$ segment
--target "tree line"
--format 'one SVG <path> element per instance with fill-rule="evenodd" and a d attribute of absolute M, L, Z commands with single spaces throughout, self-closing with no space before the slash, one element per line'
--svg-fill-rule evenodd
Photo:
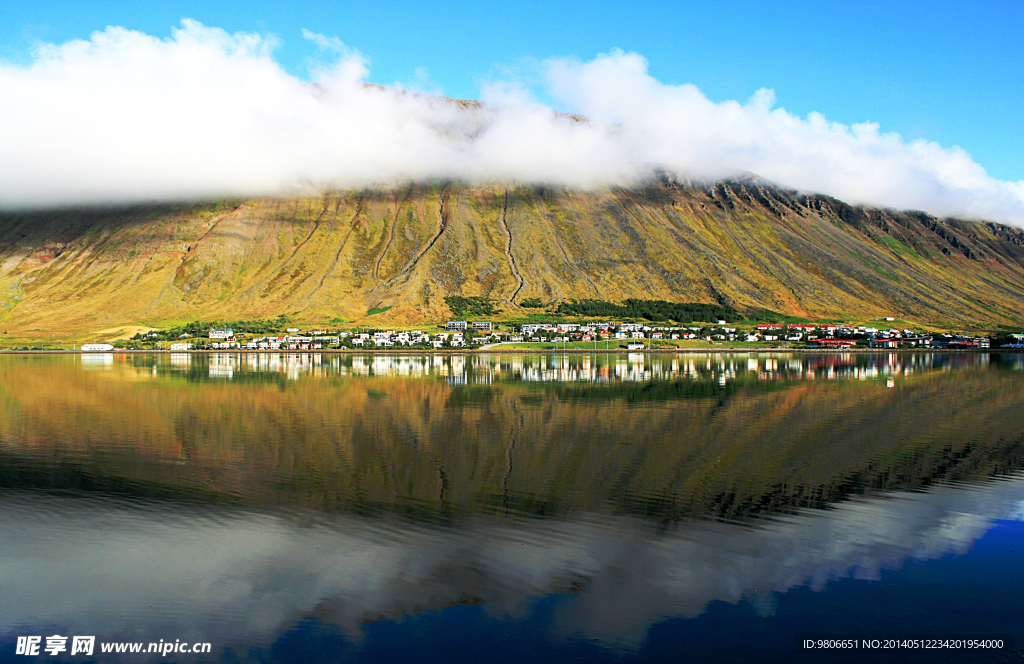
<path fill-rule="evenodd" d="M 740 314 L 732 307 L 715 304 L 701 303 L 678 303 L 659 300 L 644 300 L 631 298 L 626 300 L 621 304 L 600 300 L 575 300 L 560 303 L 555 312 L 560 314 L 593 317 L 624 318 L 643 319 L 656 322 L 667 321 L 675 321 L 683 323 L 724 320 L 728 322 L 734 322 L 741 319 Z"/>
<path fill-rule="evenodd" d="M 191 337 L 204 337 L 208 335 L 210 329 L 232 329 L 235 333 L 254 334 L 272 334 L 280 332 L 290 324 L 289 317 L 282 315 L 272 319 L 262 319 L 227 321 L 210 321 L 206 322 L 196 321 L 191 322 L 165 330 L 155 331 L 156 337 L 149 337 L 148 334 L 138 333 L 131 340 L 155 339 L 160 340 L 175 340 L 184 335 Z"/>

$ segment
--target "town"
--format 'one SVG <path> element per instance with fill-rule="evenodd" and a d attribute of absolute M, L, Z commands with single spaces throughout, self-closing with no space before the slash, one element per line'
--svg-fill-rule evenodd
<path fill-rule="evenodd" d="M 661 326 L 635 322 L 590 322 L 528 323 L 509 325 L 504 329 L 489 321 L 450 321 L 438 327 L 440 331 L 341 330 L 286 328 L 284 334 L 246 333 L 227 328 L 208 328 L 202 337 L 194 331 L 185 331 L 170 340 L 166 332 L 137 333 L 125 349 L 143 349 L 146 345 L 158 350 L 182 351 L 197 350 L 316 350 L 345 349 L 379 350 L 396 349 L 496 349 L 519 350 L 540 349 L 543 343 L 556 348 L 587 350 L 649 350 L 697 347 L 844 349 L 858 348 L 887 349 L 933 348 L 955 350 L 988 349 L 993 345 L 992 338 L 949 333 L 928 333 L 903 329 L 824 323 L 759 323 L 746 328 L 734 327 L 722 319 L 711 325 Z M 1003 334 L 997 345 L 1004 348 L 1021 348 L 1024 334 Z"/>

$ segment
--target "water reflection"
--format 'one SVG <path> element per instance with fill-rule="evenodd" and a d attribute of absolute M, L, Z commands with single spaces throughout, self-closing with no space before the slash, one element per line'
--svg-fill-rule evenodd
<path fill-rule="evenodd" d="M 80 355 L 80 361 L 83 368 L 90 369 L 100 368 L 105 369 L 112 368 L 114 363 L 114 355 L 111 353 L 84 353 Z"/>
<path fill-rule="evenodd" d="M 0 647 L 22 633 L 99 633 L 105 640 L 173 638 L 264 648 L 312 618 L 338 627 L 352 644 L 366 638 L 365 621 L 390 620 L 456 604 L 481 604 L 497 620 L 540 620 L 550 639 L 601 644 L 617 654 L 641 649 L 651 626 L 670 618 L 695 618 L 716 602 L 748 603 L 764 618 L 772 615 L 778 595 L 802 586 L 826 591 L 835 578 L 877 579 L 881 570 L 965 552 L 1000 519 L 1020 520 L 1024 511 L 1024 366 L 1019 355 L 869 354 L 378 355 L 217 353 L 146 355 L 0 357 Z M 986 583 L 1006 570 L 994 567 L 967 571 Z M 560 595 L 556 609 L 538 619 L 538 601 Z"/>
<path fill-rule="evenodd" d="M 106 372 L 83 371 L 75 357 L 5 358 L 0 363 L 0 487 L 61 489 L 87 487 L 97 491 L 251 504 L 273 504 L 365 514 L 394 512 L 425 519 L 473 514 L 564 515 L 599 510 L 669 521 L 696 517 L 733 520 L 809 506 L 824 506 L 867 491 L 924 487 L 936 481 L 1006 474 L 1024 468 L 1024 375 L 982 355 L 651 356 L 634 363 L 628 356 L 360 356 L 226 353 L 210 355 L 118 356 Z"/>
<path fill-rule="evenodd" d="M 5 600 L 0 610 L 0 634 L 12 634 L 40 626 L 102 634 L 109 639 L 154 639 L 168 635 L 229 645 L 267 646 L 304 617 L 314 616 L 341 629 L 350 641 L 360 642 L 366 621 L 393 619 L 458 603 L 485 602 L 490 613 L 507 621 L 527 618 L 536 599 L 555 593 L 570 594 L 544 626 L 551 639 L 596 642 L 620 652 L 640 648 L 650 626 L 671 617 L 696 617 L 712 601 L 749 602 L 762 617 L 774 613 L 775 595 L 805 584 L 819 591 L 835 578 L 877 579 L 880 570 L 900 568 L 905 562 L 963 553 L 999 519 L 1022 519 L 1024 480 L 1020 476 L 969 487 L 941 486 L 922 493 L 893 493 L 852 500 L 826 512 L 807 511 L 762 522 L 755 528 L 723 523 L 692 523 L 664 530 L 641 518 L 586 513 L 567 520 L 497 520 L 477 517 L 451 527 L 352 516 L 299 513 L 7 493 L 0 499 L 0 562 Z"/>
<path fill-rule="evenodd" d="M 119 363 L 148 373 L 154 367 L 187 375 L 193 379 L 229 379 L 254 374 L 277 375 L 293 381 L 305 376 L 418 377 L 442 377 L 452 384 L 490 384 L 496 381 L 519 382 L 641 382 L 678 379 L 705 380 L 724 385 L 737 379 L 776 380 L 862 380 L 909 375 L 916 372 L 986 367 L 993 359 L 1001 366 L 1024 371 L 1024 355 L 916 353 L 840 353 L 818 354 L 777 352 L 771 353 L 705 354 L 701 353 L 615 354 L 515 354 L 359 355 L 350 354 L 213 352 L 204 354 L 174 353 L 167 355 L 117 355 Z M 81 354 L 82 366 L 113 365 L 114 354 Z"/>

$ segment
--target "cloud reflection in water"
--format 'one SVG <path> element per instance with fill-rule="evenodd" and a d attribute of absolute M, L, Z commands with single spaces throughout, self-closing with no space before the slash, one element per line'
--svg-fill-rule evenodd
<path fill-rule="evenodd" d="M 107 640 L 177 638 L 209 641 L 219 645 L 267 645 L 309 615 L 337 625 L 351 641 L 359 642 L 366 620 L 395 619 L 459 602 L 482 601 L 489 614 L 504 619 L 526 619 L 536 599 L 554 593 L 573 593 L 557 606 L 549 627 L 550 638 L 591 640 L 622 652 L 641 647 L 650 626 L 670 617 L 698 617 L 711 601 L 750 601 L 763 616 L 773 612 L 773 594 L 807 584 L 817 591 L 837 577 L 877 579 L 881 570 L 966 551 L 998 520 L 1024 517 L 1024 478 L 1017 477 L 973 485 L 943 485 L 924 492 L 862 496 L 824 509 L 739 523 L 689 520 L 666 530 L 640 518 L 592 513 L 564 520 L 523 518 L 468 517 L 446 525 L 416 523 L 395 519 L 88 498 L 16 492 L 0 494 L 0 579 L 0 632 L 7 637 L 54 627 Z"/>

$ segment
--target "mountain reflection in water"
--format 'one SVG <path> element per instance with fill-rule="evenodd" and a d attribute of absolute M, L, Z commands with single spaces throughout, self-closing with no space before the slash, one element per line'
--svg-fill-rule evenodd
<path fill-rule="evenodd" d="M 803 586 L 822 591 L 836 578 L 873 579 L 908 562 L 963 554 L 999 520 L 1020 520 L 1024 511 L 1024 374 L 1019 356 L 922 354 L 726 355 L 375 356 L 225 353 L 208 355 L 0 358 L 0 648 L 20 634 L 60 629 L 110 640 L 174 638 L 213 642 L 218 647 L 267 647 L 310 617 L 339 628 L 353 644 L 365 638 L 365 621 L 390 620 L 456 604 L 479 604 L 498 620 L 525 620 L 542 597 L 565 595 L 543 626 L 553 641 L 588 641 L 625 654 L 642 648 L 651 626 L 672 618 L 695 618 L 715 601 L 750 603 L 761 617 L 772 616 L 778 594 Z M 914 632 L 920 625 L 894 625 L 893 631 Z"/>

